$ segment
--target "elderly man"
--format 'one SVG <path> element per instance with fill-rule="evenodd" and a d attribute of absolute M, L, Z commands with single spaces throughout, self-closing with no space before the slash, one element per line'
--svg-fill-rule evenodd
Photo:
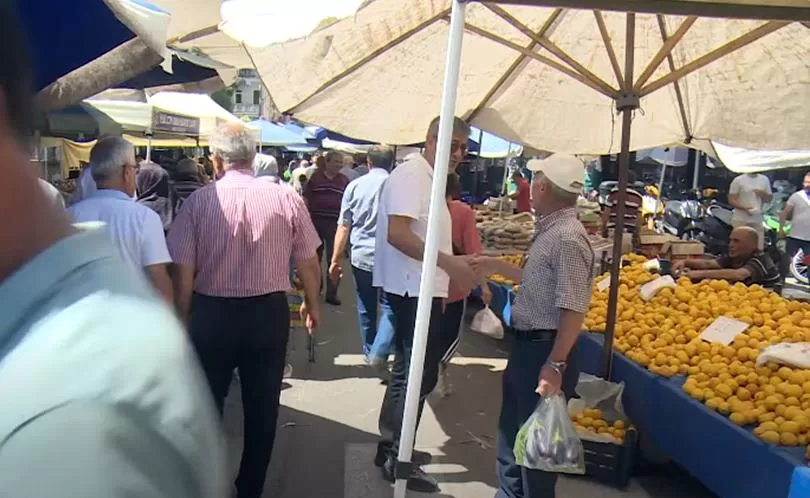
<path fill-rule="evenodd" d="M 306 185 L 303 195 L 309 209 L 315 228 L 322 243 L 318 250 L 318 256 L 319 266 L 325 252 L 327 269 L 333 257 L 336 230 L 341 209 L 342 196 L 350 180 L 340 172 L 343 167 L 343 154 L 336 151 L 328 151 L 324 157 L 317 158 L 323 163 L 312 175 Z M 338 289 L 339 281 L 327 278 L 325 299 L 327 303 L 338 306 L 341 304 L 338 298 Z"/>
<path fill-rule="evenodd" d="M 315 327 L 319 320 L 319 269 L 316 253 L 319 241 L 303 201 L 292 189 L 256 178 L 252 168 L 256 148 L 251 132 L 242 123 L 228 123 L 219 126 L 209 141 L 219 180 L 196 191 L 186 200 L 168 235 L 169 248 L 177 266 L 175 278 L 177 305 L 180 316 L 189 323 L 189 334 L 201 361 L 218 408 L 222 412 L 234 370 L 238 368 L 241 381 L 245 425 L 242 463 L 236 482 L 239 498 L 257 498 L 261 496 L 274 442 L 290 321 L 286 292 L 290 290 L 290 260 L 294 259 L 306 296 L 302 314 L 309 328 Z"/>
<path fill-rule="evenodd" d="M 496 272 L 521 283 L 512 310 L 512 324 L 515 335 L 504 379 L 497 449 L 497 467 L 499 487 L 495 498 L 554 497 L 557 475 L 521 467 L 516 464 L 513 452 L 516 434 L 535 408 L 540 398 L 563 391 L 568 397 L 572 395 L 578 379 L 578 370 L 572 362 L 574 349 L 589 305 L 593 275 L 594 255 L 584 228 L 577 218 L 576 202 L 583 185 L 584 164 L 574 156 L 554 155 L 545 160 L 530 160 L 527 167 L 536 174 L 532 183 L 532 198 L 535 212 L 539 215 L 535 239 L 530 249 L 523 269 L 496 258 L 480 257 L 476 263 L 484 272 Z"/>
<path fill-rule="evenodd" d="M 687 260 L 676 262 L 673 266 L 673 271 L 687 276 L 692 280 L 719 279 L 735 282 L 741 282 L 747 285 L 758 284 L 768 287 L 772 287 L 780 282 L 781 277 L 778 266 L 765 252 L 758 250 L 759 234 L 753 227 L 743 226 L 734 229 L 730 234 L 728 254 L 716 259 L 704 260 Z"/>
<path fill-rule="evenodd" d="M 97 190 L 89 197 L 68 208 L 74 222 L 101 222 L 105 223 L 114 243 L 124 260 L 134 269 L 144 272 L 154 287 L 169 303 L 173 302 L 172 285 L 167 268 L 171 260 L 166 243 L 163 223 L 159 215 L 147 206 L 133 201 L 136 190 L 137 167 L 133 146 L 121 137 L 106 137 L 97 141 L 90 153 L 90 168 Z"/>
<path fill-rule="evenodd" d="M 404 406 L 418 299 L 430 201 L 439 126 L 439 117 L 430 123 L 426 139 L 424 155 L 414 154 L 392 172 L 383 189 L 378 212 L 373 280 L 375 287 L 382 287 L 393 311 L 395 357 L 389 382 L 382 405 L 379 422 L 381 435 L 375 462 L 382 470 L 385 479 L 394 482 L 399 440 L 403 421 Z M 450 278 L 457 284 L 461 292 L 467 292 L 476 285 L 477 277 L 465 257 L 453 255 L 450 214 L 446 202 L 432 208 L 438 210 L 441 224 L 438 261 L 431 311 L 431 315 L 422 382 L 420 406 L 437 385 L 440 361 L 443 355 L 441 328 L 443 299 L 447 298 Z M 430 461 L 430 454 L 415 452 L 412 460 L 415 464 L 407 475 L 399 476 L 408 479 L 408 488 L 423 492 L 438 492 L 437 482 L 418 466 Z M 454 170 L 466 155 L 469 126 L 459 118 L 454 118 L 449 169 Z"/>
<path fill-rule="evenodd" d="M 79 230 L 71 226 L 64 210 L 48 202 L 29 164 L 28 131 L 33 115 L 29 67 L 19 28 L 22 24 L 9 7 L 13 2 L 0 4 L 0 65 L 0 153 L 3 157 L 0 208 L 10 214 L 0 226 L 0 301 L 3 310 L 0 331 L 0 495 L 24 497 L 102 498 L 127 496 L 157 498 L 222 498 L 227 491 L 225 441 L 196 358 L 176 317 L 135 270 L 125 264 L 105 233 L 98 230 Z"/>
<path fill-rule="evenodd" d="M 383 292 L 373 286 L 373 276 L 378 210 L 382 188 L 388 178 L 393 162 L 393 152 L 389 147 L 377 146 L 368 153 L 367 160 L 369 173 L 349 184 L 342 198 L 342 206 L 335 239 L 335 249 L 332 255 L 330 269 L 330 279 L 338 280 L 342 274 L 341 259 L 351 236 L 351 263 L 357 297 L 357 309 L 364 355 L 368 364 L 374 366 L 382 366 L 386 365 L 393 339 L 393 329 L 390 306 Z M 383 312 L 379 326 L 377 325 L 378 304 Z"/>

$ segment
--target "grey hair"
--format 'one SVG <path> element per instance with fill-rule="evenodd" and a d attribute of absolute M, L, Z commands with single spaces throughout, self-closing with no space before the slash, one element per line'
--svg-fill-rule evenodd
<path fill-rule="evenodd" d="M 393 168 L 394 156 L 392 148 L 384 145 L 377 145 L 368 150 L 367 157 L 368 160 L 374 168 L 380 168 L 389 171 Z"/>
<path fill-rule="evenodd" d="M 252 167 L 253 161 L 256 154 L 256 146 L 257 144 L 255 136 L 247 126 L 241 123 L 224 123 L 219 125 L 209 138 L 209 146 L 213 154 L 220 157 L 226 165 L 232 165 L 245 168 Z"/>
<path fill-rule="evenodd" d="M 541 181 L 548 186 L 554 199 L 560 203 L 566 205 L 576 205 L 579 195 L 578 193 L 572 193 L 561 188 L 552 182 L 541 172 L 537 172 L 535 175 L 535 181 Z"/>
<path fill-rule="evenodd" d="M 453 117 L 453 129 L 452 136 L 457 137 L 461 136 L 468 138 L 471 132 L 470 126 L 462 119 L 458 117 Z M 432 120 L 429 126 L 427 136 L 430 137 L 438 137 L 440 116 L 438 116 Z"/>
<path fill-rule="evenodd" d="M 130 163 L 134 164 L 135 158 L 134 148 L 131 143 L 120 137 L 111 136 L 99 139 L 93 147 L 90 153 L 90 164 L 92 179 L 97 182 L 104 181 L 119 175 L 126 164 Z"/>
<path fill-rule="evenodd" d="M 257 177 L 266 176 L 278 176 L 278 166 L 276 158 L 274 156 L 266 154 L 260 154 L 256 153 L 253 163 L 253 168 L 254 172 Z"/>

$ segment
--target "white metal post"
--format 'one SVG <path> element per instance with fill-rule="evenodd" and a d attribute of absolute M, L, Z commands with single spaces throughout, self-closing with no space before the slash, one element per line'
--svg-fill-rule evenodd
<path fill-rule="evenodd" d="M 453 0 L 451 16 L 440 119 L 427 230 L 415 324 L 414 335 L 404 412 L 397 459 L 401 462 L 410 462 L 414 443 L 425 355 L 437 266 L 438 241 L 443 228 L 440 223 L 440 207 L 446 202 L 445 193 L 456 104 L 464 28 L 465 0 Z M 407 481 L 403 479 L 397 479 L 394 492 L 394 498 L 405 498 Z"/>
<path fill-rule="evenodd" d="M 147 143 L 146 156 L 145 158 L 147 162 L 150 162 L 151 160 L 152 139 L 152 135 L 150 133 L 147 137 Z"/>
<path fill-rule="evenodd" d="M 700 163 L 701 151 L 696 149 L 695 150 L 695 156 L 693 172 L 693 176 L 692 189 L 697 191 L 699 184 L 699 167 Z"/>

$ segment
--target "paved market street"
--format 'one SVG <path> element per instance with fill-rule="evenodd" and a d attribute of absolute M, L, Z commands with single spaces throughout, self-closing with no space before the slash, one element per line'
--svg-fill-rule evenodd
<path fill-rule="evenodd" d="M 268 498 L 375 498 L 392 496 L 392 488 L 385 483 L 371 461 L 375 451 L 378 411 L 384 387 L 362 363 L 350 280 L 346 278 L 341 286 L 342 307 L 325 306 L 322 329 L 318 332 L 317 363 L 307 364 L 305 332 L 298 333 L 292 360 L 294 371 L 283 392 L 275 450 L 264 495 Z M 422 420 L 417 446 L 434 453 L 434 464 L 426 468 L 441 479 L 442 492 L 437 498 L 491 498 L 495 493 L 494 454 L 494 437 L 501 396 L 500 381 L 506 354 L 499 342 L 469 332 L 449 372 L 454 393 L 446 399 L 430 399 Z M 580 478 L 563 478 L 558 488 L 558 497 L 565 498 L 681 498 L 709 498 L 711 494 L 685 474 L 671 470 L 660 471 L 634 480 L 628 490 L 620 491 Z M 226 420 L 231 450 L 231 464 L 235 472 L 241 449 L 241 412 L 235 383 L 226 410 Z M 413 493 L 408 496 L 427 496 Z"/>

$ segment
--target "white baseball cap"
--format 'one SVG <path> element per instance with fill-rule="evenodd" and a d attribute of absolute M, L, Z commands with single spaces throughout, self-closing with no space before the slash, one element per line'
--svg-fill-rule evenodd
<path fill-rule="evenodd" d="M 529 161 L 526 166 L 530 171 L 537 173 L 541 173 L 552 183 L 563 190 L 572 193 L 580 193 L 584 185 L 584 181 L 585 167 L 583 161 L 576 157 L 562 154 L 555 154 L 545 159 L 533 159 Z"/>

